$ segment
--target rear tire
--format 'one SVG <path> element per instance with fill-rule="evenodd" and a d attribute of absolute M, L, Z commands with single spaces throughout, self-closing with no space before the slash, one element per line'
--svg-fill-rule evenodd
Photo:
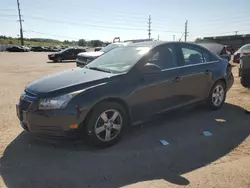
<path fill-rule="evenodd" d="M 88 136 L 88 140 L 90 144 L 100 148 L 104 148 L 109 147 L 115 144 L 121 139 L 124 128 L 128 125 L 128 118 L 127 114 L 125 110 L 120 104 L 113 102 L 101 102 L 101 103 L 94 107 L 94 108 L 89 116 L 86 121 L 86 132 Z"/>
<path fill-rule="evenodd" d="M 242 86 L 246 88 L 250 88 L 250 75 L 247 79 L 247 77 L 241 77 L 240 82 Z"/>
<path fill-rule="evenodd" d="M 223 105 L 225 101 L 226 97 L 226 86 L 224 82 L 223 81 L 219 81 L 215 83 L 211 90 L 208 98 L 207 99 L 207 104 L 212 110 L 216 110 L 220 109 Z"/>

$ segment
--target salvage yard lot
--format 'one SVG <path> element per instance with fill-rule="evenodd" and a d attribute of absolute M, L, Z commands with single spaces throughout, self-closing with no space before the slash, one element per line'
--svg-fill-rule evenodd
<path fill-rule="evenodd" d="M 233 187 L 250 188 L 250 116 L 243 113 L 243 109 L 250 109 L 250 91 L 241 87 L 237 74 L 237 68 L 234 69 L 235 82 L 227 97 L 226 103 L 220 111 L 211 111 L 201 106 L 170 113 L 148 123 L 129 129 L 121 142 L 110 148 L 103 150 L 93 149 L 80 142 L 52 142 L 35 139 L 23 131 L 16 116 L 15 105 L 21 93 L 26 85 L 33 80 L 42 76 L 70 68 L 75 68 L 75 62 L 57 63 L 47 63 L 47 53 L 40 52 L 14 53 L 8 53 L 2 52 L 0 56 L 0 172 L 0 188 L 6 187 L 13 188 L 41 188 L 70 187 L 74 188 L 97 187 L 111 188 L 116 187 L 155 187 L 159 188 L 184 186 L 189 187 Z M 165 147 L 157 142 L 161 139 L 165 139 L 171 144 Z M 205 130 L 210 131 L 213 135 L 209 137 L 205 137 L 200 133 Z"/>

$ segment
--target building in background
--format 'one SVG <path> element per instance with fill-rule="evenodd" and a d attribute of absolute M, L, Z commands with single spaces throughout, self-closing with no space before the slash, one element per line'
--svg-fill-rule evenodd
<path fill-rule="evenodd" d="M 229 46 L 232 46 L 233 49 L 236 50 L 242 46 L 246 44 L 250 44 L 250 34 L 245 34 L 243 35 L 235 35 L 221 36 L 205 37 L 202 40 L 202 42 L 214 42 Z"/>

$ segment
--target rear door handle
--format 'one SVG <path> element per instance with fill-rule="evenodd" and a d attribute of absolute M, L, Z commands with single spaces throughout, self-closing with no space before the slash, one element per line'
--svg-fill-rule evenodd
<path fill-rule="evenodd" d="M 180 82 L 181 81 L 183 77 L 179 76 L 177 77 L 175 77 L 172 81 L 176 82 Z"/>

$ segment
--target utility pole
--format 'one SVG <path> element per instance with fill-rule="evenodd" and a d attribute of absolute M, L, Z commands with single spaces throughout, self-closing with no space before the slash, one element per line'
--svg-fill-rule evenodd
<path fill-rule="evenodd" d="M 173 35 L 173 41 L 175 41 L 175 35 Z"/>
<path fill-rule="evenodd" d="M 160 39 L 160 37 L 158 33 L 158 42 Z"/>
<path fill-rule="evenodd" d="M 148 22 L 148 36 L 150 40 L 151 38 L 151 22 L 152 24 L 151 19 L 151 15 L 149 15 Z"/>
<path fill-rule="evenodd" d="M 238 31 L 235 31 L 235 35 L 239 34 L 238 33 Z"/>
<path fill-rule="evenodd" d="M 21 45 L 24 45 L 23 35 L 22 22 L 23 21 L 21 16 L 20 5 L 19 0 L 17 0 L 18 12 L 19 17 L 20 29 L 20 35 Z"/>
<path fill-rule="evenodd" d="M 187 37 L 188 33 L 187 30 L 188 20 L 186 20 L 185 25 L 185 43 L 187 41 Z"/>

